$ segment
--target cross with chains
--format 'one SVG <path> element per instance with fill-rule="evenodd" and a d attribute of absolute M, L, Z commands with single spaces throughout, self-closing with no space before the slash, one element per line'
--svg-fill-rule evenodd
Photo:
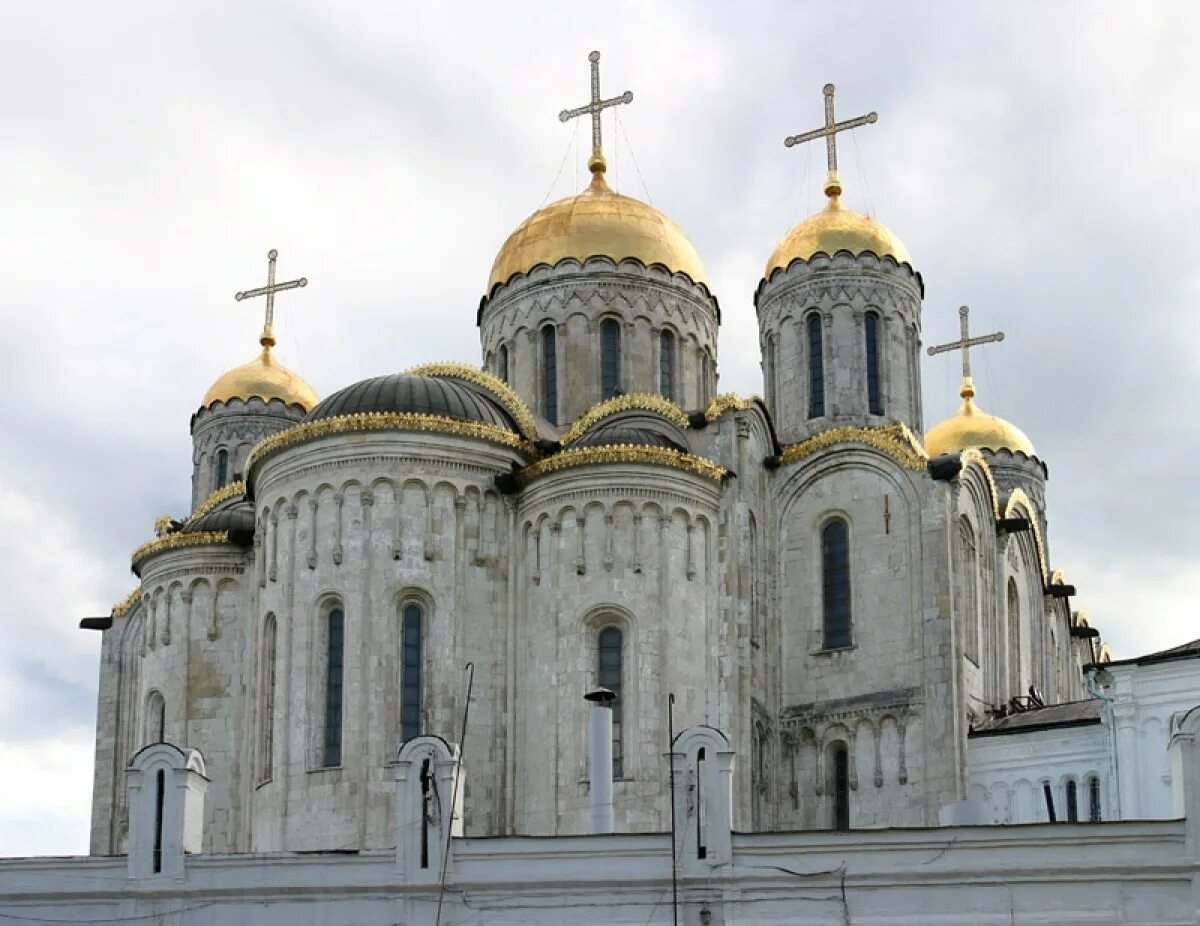
<path fill-rule="evenodd" d="M 593 157 L 601 154 L 601 114 L 604 109 L 632 102 L 633 94 L 628 90 L 621 95 L 607 100 L 602 100 L 600 93 L 599 63 L 600 55 L 599 51 L 592 51 L 588 56 L 591 66 L 591 102 L 575 109 L 565 109 L 559 113 L 559 120 L 564 123 L 573 118 L 590 114 L 592 121 L 592 135 Z"/>
<path fill-rule="evenodd" d="M 783 140 L 787 148 L 809 141 L 825 137 L 827 150 L 827 167 L 829 175 L 826 187 L 826 194 L 833 195 L 841 192 L 837 177 L 837 158 L 836 137 L 837 133 L 876 122 L 878 117 L 876 112 L 871 112 L 866 115 L 839 122 L 835 121 L 834 108 L 835 86 L 831 83 L 823 87 L 825 116 L 825 124 L 823 128 L 787 137 Z"/>
<path fill-rule="evenodd" d="M 305 287 L 308 281 L 303 277 L 298 279 L 281 283 L 275 283 L 277 251 L 273 249 L 268 252 L 268 281 L 266 286 L 236 293 L 234 298 L 239 302 L 249 298 L 266 295 L 265 322 L 263 332 L 259 342 L 265 347 L 269 347 L 275 344 L 273 329 L 274 305 L 274 296 L 276 292 Z"/>
<path fill-rule="evenodd" d="M 962 358 L 963 376 L 965 380 L 971 378 L 970 363 L 970 347 L 988 343 L 1004 341 L 1005 336 L 1003 332 L 996 332 L 972 338 L 969 335 L 969 309 L 966 305 L 959 308 L 961 337 L 958 341 L 929 347 L 928 355 L 932 356 L 954 350 L 962 350 Z"/>

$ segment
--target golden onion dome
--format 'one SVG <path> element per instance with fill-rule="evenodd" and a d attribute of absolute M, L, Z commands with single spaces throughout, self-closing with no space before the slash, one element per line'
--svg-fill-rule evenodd
<path fill-rule="evenodd" d="M 995 451 L 1004 450 L 1036 456 L 1036 451 L 1031 441 L 1018 427 L 1003 419 L 981 411 L 974 402 L 975 391 L 971 377 L 966 377 L 963 382 L 960 392 L 963 402 L 958 412 L 930 429 L 925 436 L 925 449 L 931 458 L 942 454 L 957 453 L 970 448 L 985 449 Z"/>
<path fill-rule="evenodd" d="M 276 340 L 268 327 L 260 339 L 263 348 L 260 355 L 250 362 L 227 371 L 210 388 L 202 400 L 201 407 L 206 408 L 219 401 L 226 403 L 235 398 L 245 401 L 257 397 L 268 403 L 271 399 L 278 399 L 289 405 L 298 405 L 308 412 L 319 402 L 318 396 L 309 384 L 298 375 L 279 363 L 271 353 Z"/>
<path fill-rule="evenodd" d="M 774 270 L 787 267 L 794 259 L 810 260 L 818 252 L 832 256 L 843 249 L 855 255 L 870 252 L 880 257 L 891 256 L 898 262 L 911 264 L 909 253 L 899 238 L 880 222 L 860 213 L 845 208 L 841 202 L 842 187 L 835 173 L 831 173 L 825 188 L 829 203 L 823 211 L 806 219 L 789 231 L 768 261 L 764 276 L 768 279 Z"/>
<path fill-rule="evenodd" d="M 616 261 L 632 257 L 647 265 L 660 264 L 673 272 L 682 272 L 698 283 L 709 283 L 698 251 L 678 226 L 656 209 L 638 200 L 618 193 L 609 188 L 605 180 L 606 163 L 602 154 L 596 150 L 587 164 L 593 175 L 590 185 L 583 193 L 554 202 L 531 215 L 507 239 L 495 259 L 488 281 L 488 293 L 517 274 L 526 273 L 541 264 L 552 266 L 567 257 L 582 261 L 593 256 L 604 256 Z"/>

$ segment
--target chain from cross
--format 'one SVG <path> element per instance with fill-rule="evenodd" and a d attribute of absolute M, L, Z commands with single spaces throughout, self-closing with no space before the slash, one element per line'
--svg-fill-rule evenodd
<path fill-rule="evenodd" d="M 265 347 L 270 347 L 276 344 L 273 331 L 274 297 L 276 292 L 305 287 L 308 281 L 305 277 L 281 283 L 275 283 L 277 251 L 272 248 L 268 253 L 268 281 L 266 286 L 235 293 L 235 299 L 240 302 L 247 299 L 265 295 L 266 299 L 264 328 L 259 342 Z"/>
<path fill-rule="evenodd" d="M 840 184 L 837 179 L 837 158 L 836 135 L 840 132 L 875 123 L 879 116 L 873 111 L 866 115 L 839 122 L 835 121 L 834 104 L 835 85 L 831 83 L 823 86 L 825 117 L 825 124 L 823 128 L 784 138 L 784 146 L 790 148 L 803 143 L 825 137 L 827 152 L 827 167 L 829 178 L 826 185 L 826 193 L 831 196 L 841 192 Z"/>
<path fill-rule="evenodd" d="M 621 95 L 607 100 L 601 99 L 599 69 L 600 51 L 592 51 L 588 56 L 591 66 L 591 102 L 578 108 L 562 110 L 559 115 L 560 122 L 566 123 L 573 118 L 591 114 L 593 157 L 601 153 L 601 114 L 604 109 L 633 102 L 633 94 L 628 90 Z"/>
<path fill-rule="evenodd" d="M 969 334 L 969 309 L 966 305 L 959 308 L 961 338 L 957 341 L 928 348 L 928 355 L 932 356 L 954 350 L 962 350 L 963 379 L 968 381 L 971 377 L 970 362 L 970 347 L 989 343 L 1000 342 L 1004 340 L 1005 336 L 1003 332 L 996 332 L 972 338 Z"/>

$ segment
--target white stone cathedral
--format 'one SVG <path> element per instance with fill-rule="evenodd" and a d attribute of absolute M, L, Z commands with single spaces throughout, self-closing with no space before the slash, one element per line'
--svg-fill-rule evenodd
<path fill-rule="evenodd" d="M 925 432 L 920 387 L 923 282 L 901 240 L 878 221 L 846 208 L 836 172 L 827 178 L 827 207 L 790 230 L 767 260 L 755 293 L 765 398 L 720 394 L 717 387 L 718 304 L 699 254 L 682 231 L 657 209 L 610 189 L 598 146 L 587 190 L 534 212 L 500 247 L 478 306 L 482 367 L 442 363 L 368 377 L 323 399 L 277 360 L 269 324 L 258 358 L 219 377 L 192 416 L 192 514 L 160 522 L 158 536 L 132 554 L 139 588 L 114 611 L 103 641 L 91 849 L 119 853 L 127 844 L 126 762 L 142 746 L 162 740 L 200 750 L 208 768 L 204 847 L 212 852 L 375 848 L 393 844 L 391 764 L 401 743 L 423 732 L 457 740 L 465 706 L 466 663 L 474 667 L 464 828 L 468 835 L 566 835 L 589 830 L 584 692 L 600 684 L 614 691 L 614 809 L 619 832 L 663 831 L 669 694 L 677 729 L 704 723 L 726 731 L 741 762 L 733 803 L 733 826 L 755 831 L 937 825 L 941 808 L 967 797 L 969 731 L 1023 706 L 1083 699 L 1084 667 L 1103 658 L 1095 631 L 1080 624 L 1048 546 L 1044 463 L 1020 429 L 977 408 L 968 378 L 959 413 Z"/>

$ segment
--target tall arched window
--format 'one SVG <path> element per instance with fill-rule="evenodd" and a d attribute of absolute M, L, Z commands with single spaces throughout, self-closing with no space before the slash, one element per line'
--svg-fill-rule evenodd
<path fill-rule="evenodd" d="M 612 703 L 612 736 L 613 778 L 622 778 L 623 771 L 622 738 L 621 734 L 623 710 L 621 694 L 622 690 L 623 660 L 623 636 L 620 629 L 611 626 L 600 630 L 597 641 L 597 681 L 600 686 L 614 692 L 617 696 Z"/>
<path fill-rule="evenodd" d="M 165 699 L 159 691 L 153 690 L 147 696 L 146 703 L 144 743 L 149 744 L 163 742 L 165 738 Z"/>
<path fill-rule="evenodd" d="M 1008 697 L 1013 697 L 1022 693 L 1021 674 L 1021 623 L 1019 594 L 1015 580 L 1010 577 L 1007 586 L 1007 656 L 1009 692 Z"/>
<path fill-rule="evenodd" d="M 848 528 L 845 521 L 836 518 L 826 524 L 822 531 L 823 626 L 824 649 L 844 647 L 851 645 L 851 625 L 850 576 L 848 538 Z"/>
<path fill-rule="evenodd" d="M 866 314 L 864 319 L 865 331 L 866 364 L 869 411 L 871 414 L 882 415 L 884 411 L 881 391 L 879 346 L 880 324 L 879 316 L 873 312 Z"/>
<path fill-rule="evenodd" d="M 1066 809 L 1068 822 L 1078 822 L 1078 803 L 1077 784 L 1074 778 L 1066 780 Z"/>
<path fill-rule="evenodd" d="M 833 752 L 832 756 L 833 798 L 833 829 L 840 831 L 847 831 L 850 827 L 849 756 L 845 745 L 839 745 Z"/>
<path fill-rule="evenodd" d="M 676 343 L 674 333 L 665 329 L 660 332 L 660 356 L 659 360 L 660 390 L 661 395 L 670 400 L 675 401 L 675 373 Z"/>
<path fill-rule="evenodd" d="M 547 326 L 542 329 L 541 337 L 542 351 L 543 385 L 543 411 L 546 418 L 551 424 L 558 425 L 557 355 L 556 346 L 556 332 L 552 326 Z"/>
<path fill-rule="evenodd" d="M 1088 822 L 1100 822 L 1102 818 L 1101 811 L 1101 805 L 1100 782 L 1098 777 L 1094 775 L 1087 779 L 1088 787 L 1088 800 L 1089 804 L 1088 817 Z"/>
<path fill-rule="evenodd" d="M 601 399 L 606 400 L 615 396 L 620 389 L 620 327 L 617 321 L 610 319 L 601 322 Z"/>
<path fill-rule="evenodd" d="M 961 564 L 962 574 L 960 586 L 962 593 L 962 601 L 960 609 L 961 621 L 962 644 L 965 655 L 980 665 L 979 648 L 978 562 L 977 548 L 973 529 L 969 520 L 963 516 L 959 523 L 960 542 L 962 553 Z"/>
<path fill-rule="evenodd" d="M 807 323 L 808 327 L 809 392 L 809 418 L 822 417 L 825 413 L 822 332 L 822 321 L 820 316 L 814 313 L 810 315 Z"/>
<path fill-rule="evenodd" d="M 260 714 L 259 781 L 267 781 L 273 777 L 273 755 L 274 737 L 273 733 L 276 687 L 277 622 L 274 614 L 268 614 L 264 625 L 263 634 L 261 671 Z"/>
<path fill-rule="evenodd" d="M 501 345 L 498 352 L 498 357 L 497 366 L 498 376 L 503 382 L 508 383 L 508 349 L 506 345 Z"/>
<path fill-rule="evenodd" d="M 423 610 L 418 604 L 411 602 L 403 606 L 402 619 L 401 702 L 401 740 L 406 741 L 420 735 L 422 722 L 422 696 Z"/>
<path fill-rule="evenodd" d="M 228 458 L 228 451 L 223 448 L 217 451 L 216 457 L 214 477 L 214 491 L 223 487 L 227 484 L 229 463 Z"/>
<path fill-rule="evenodd" d="M 324 735 L 323 766 L 330 767 L 340 765 L 342 760 L 342 714 L 344 681 L 343 677 L 344 663 L 344 611 L 335 607 L 329 611 L 326 620 L 326 666 L 324 712 Z"/>
<path fill-rule="evenodd" d="M 773 415 L 777 415 L 775 385 L 776 348 L 774 335 L 768 335 L 766 340 L 764 362 L 764 389 L 768 407 Z"/>

